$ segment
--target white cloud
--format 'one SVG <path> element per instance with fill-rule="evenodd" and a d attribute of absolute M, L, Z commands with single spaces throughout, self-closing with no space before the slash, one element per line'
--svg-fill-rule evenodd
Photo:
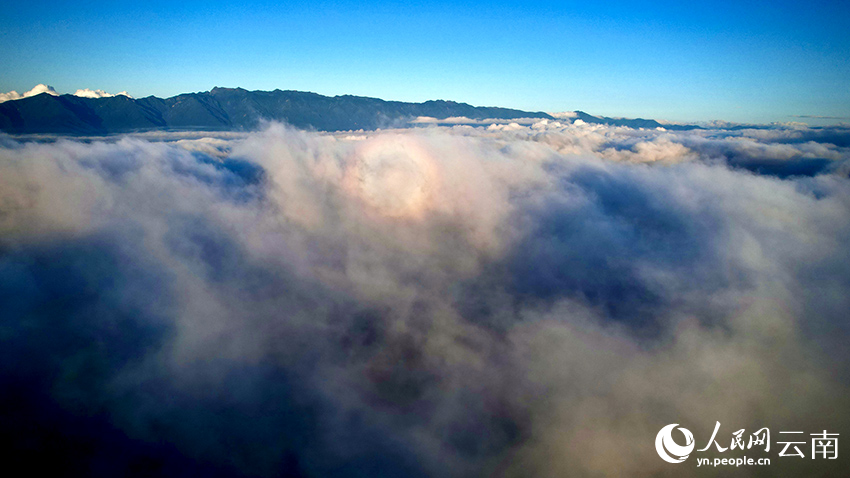
<path fill-rule="evenodd" d="M 463 117 L 450 117 L 442 119 L 424 116 L 420 116 L 411 121 L 412 124 L 429 124 L 452 125 L 489 125 L 493 124 L 500 125 L 514 123 L 525 125 L 530 125 L 541 120 L 538 118 L 518 118 L 508 119 L 496 118 L 474 119 Z"/>
<path fill-rule="evenodd" d="M 86 88 L 84 89 L 79 89 L 72 94 L 75 96 L 89 98 L 99 98 L 112 97 L 120 95 L 126 96 L 132 98 L 132 97 L 128 92 L 124 91 L 114 94 L 108 93 L 103 90 L 93 90 Z"/>
<path fill-rule="evenodd" d="M 16 91 L 14 91 L 14 90 L 7 93 L 0 93 L 0 103 L 7 101 L 20 99 L 24 97 Z"/>
<path fill-rule="evenodd" d="M 51 86 L 40 84 L 21 95 L 16 91 L 11 91 L 7 93 L 0 93 L 0 103 L 7 101 L 21 99 L 37 95 L 42 93 L 46 93 L 55 96 L 59 96 L 59 93 Z M 86 88 L 77 90 L 72 94 L 75 96 L 89 98 L 98 98 L 113 97 L 119 95 L 127 96 L 133 98 L 128 92 L 124 91 L 114 94 L 108 93 L 103 90 L 93 90 Z"/>
<path fill-rule="evenodd" d="M 12 100 L 16 100 L 33 96 L 43 93 L 46 93 L 55 96 L 59 95 L 52 86 L 50 86 L 43 84 L 39 84 L 22 95 L 15 91 L 14 90 L 7 93 L 0 93 L 0 103 Z"/>
<path fill-rule="evenodd" d="M 578 113 L 574 111 L 567 111 L 565 112 L 553 112 L 547 113 L 551 116 L 555 118 L 562 119 L 567 119 L 576 118 L 578 115 Z"/>

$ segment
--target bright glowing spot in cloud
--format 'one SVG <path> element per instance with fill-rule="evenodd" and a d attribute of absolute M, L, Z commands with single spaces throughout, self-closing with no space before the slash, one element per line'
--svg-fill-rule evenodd
<path fill-rule="evenodd" d="M 417 138 L 406 135 L 382 135 L 371 138 L 359 144 L 355 151 L 355 157 L 347 172 L 347 182 L 349 190 L 380 214 L 392 217 L 416 217 L 421 215 L 428 206 L 429 197 L 437 186 L 438 176 L 435 169 L 434 160 L 426 149 L 418 143 Z"/>

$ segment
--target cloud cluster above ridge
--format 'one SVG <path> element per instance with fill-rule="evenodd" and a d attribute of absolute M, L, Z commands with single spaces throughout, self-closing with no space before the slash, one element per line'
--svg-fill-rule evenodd
<path fill-rule="evenodd" d="M 850 191 L 845 130 L 693 131 L 680 133 L 540 120 L 533 124 L 465 125 L 335 135 L 300 132 L 274 123 L 259 133 L 211 138 L 178 137 L 165 141 L 126 137 L 113 141 L 33 143 L 0 138 L 0 299 L 7 316 L 0 332 L 0 384 L 6 401 L 0 432 L 20 460 L 51 452 L 65 468 L 115 476 L 144 468 L 166 476 L 201 472 L 215 476 L 693 476 L 712 472 L 661 462 L 651 445 L 659 428 L 670 423 L 684 423 L 702 445 L 718 420 L 727 436 L 737 429 L 846 429 L 850 281 Z M 833 473 L 832 462 L 775 464 L 776 474 Z"/>
<path fill-rule="evenodd" d="M 89 98 L 101 98 L 119 96 L 119 95 L 126 96 L 132 98 L 132 97 L 128 92 L 124 91 L 114 94 L 108 93 L 103 90 L 97 89 L 98 90 L 93 90 L 86 88 L 77 90 L 72 94 L 75 96 Z"/>
<path fill-rule="evenodd" d="M 45 93 L 55 96 L 59 95 L 52 86 L 50 86 L 43 84 L 39 84 L 23 94 L 20 94 L 14 90 L 7 93 L 0 93 L 0 103 L 7 101 L 21 99 Z"/>
<path fill-rule="evenodd" d="M 16 91 L 11 91 L 7 93 L 0 93 L 0 103 L 7 101 L 22 99 L 44 93 L 59 97 L 59 93 L 51 86 L 40 84 L 21 95 Z M 108 93 L 103 90 L 93 90 L 86 88 L 77 90 L 72 94 L 75 96 L 89 98 L 97 98 L 112 97 L 121 95 L 133 98 L 125 91 L 115 94 Z"/>

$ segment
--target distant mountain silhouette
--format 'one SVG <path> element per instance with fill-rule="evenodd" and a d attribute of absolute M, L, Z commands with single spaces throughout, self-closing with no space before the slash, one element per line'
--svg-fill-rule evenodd
<path fill-rule="evenodd" d="M 86 98 L 69 95 L 54 96 L 46 94 L 0 103 L 0 130 L 13 134 L 61 134 L 94 135 L 163 130 L 255 130 L 263 120 L 282 121 L 299 128 L 332 131 L 404 127 L 417 117 L 431 117 L 440 120 L 455 117 L 464 117 L 476 120 L 495 118 L 503 119 L 536 118 L 555 119 L 546 113 L 495 107 L 476 107 L 468 104 L 441 100 L 411 103 L 348 95 L 329 97 L 310 92 L 290 91 L 250 91 L 240 88 L 216 88 L 208 92 L 189 93 L 163 99 L 152 96 L 136 99 L 121 95 L 103 98 Z M 634 120 L 597 117 L 578 111 L 577 118 L 590 123 L 603 123 L 635 127 L 653 128 L 661 126 L 670 129 L 670 125 L 663 125 L 653 120 Z"/>

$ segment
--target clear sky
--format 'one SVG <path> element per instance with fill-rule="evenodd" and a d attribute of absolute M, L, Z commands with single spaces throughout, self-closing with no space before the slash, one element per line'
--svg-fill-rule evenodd
<path fill-rule="evenodd" d="M 447 1 L 376 2 L 322 1 L 291 3 L 278 1 L 224 2 L 214 0 L 173 2 L 118 2 L 11 2 L 0 16 L 0 91 L 25 91 L 42 82 L 53 86 L 61 93 L 86 88 L 128 92 L 134 96 L 169 96 L 221 86 L 268 90 L 277 88 L 313 91 L 326 95 L 351 94 L 406 101 L 442 99 L 543 111 L 583 110 L 593 114 L 689 121 L 720 119 L 745 122 L 806 121 L 796 116 L 850 117 L 850 1 L 803 1 L 637 2 L 547 1 L 525 2 L 493 0 L 460 3 Z"/>

